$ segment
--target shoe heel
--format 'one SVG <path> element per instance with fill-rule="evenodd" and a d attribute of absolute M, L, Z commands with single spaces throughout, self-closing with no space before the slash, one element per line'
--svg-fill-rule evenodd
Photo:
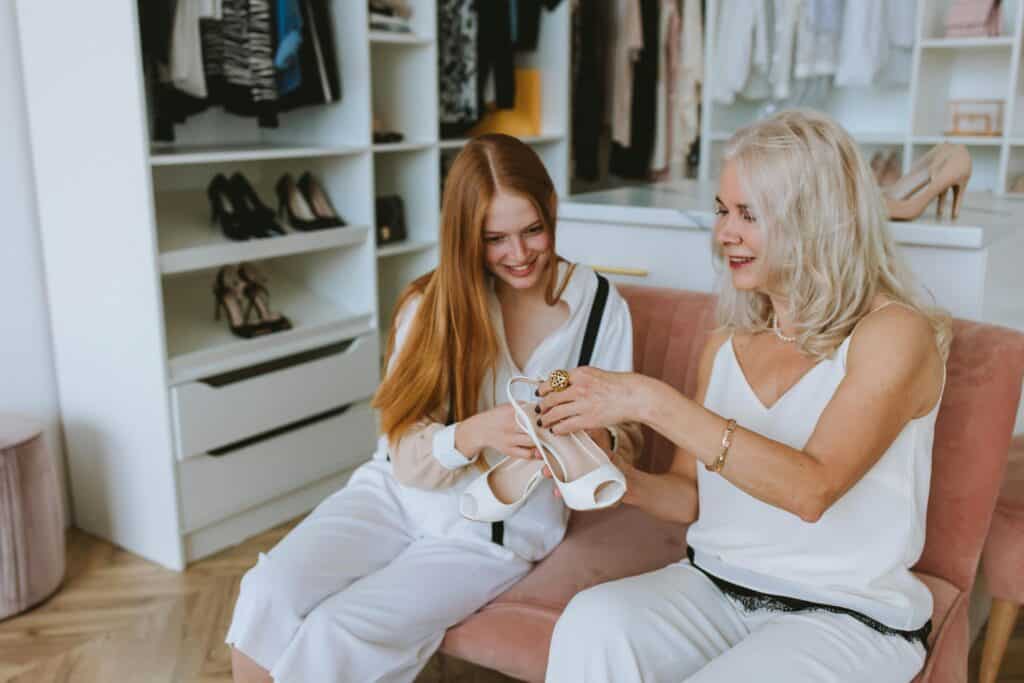
<path fill-rule="evenodd" d="M 942 218 L 946 197 L 948 192 L 948 188 L 941 191 L 938 195 L 937 199 L 936 218 Z"/>
<path fill-rule="evenodd" d="M 953 197 L 951 213 L 951 217 L 954 219 L 958 218 L 961 204 L 964 193 L 963 191 L 964 187 L 962 184 L 956 184 L 952 186 Z"/>

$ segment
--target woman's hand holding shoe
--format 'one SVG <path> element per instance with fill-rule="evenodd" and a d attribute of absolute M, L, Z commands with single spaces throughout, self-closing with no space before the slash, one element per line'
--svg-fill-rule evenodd
<path fill-rule="evenodd" d="M 455 441 L 456 448 L 468 458 L 472 458 L 486 447 L 493 448 L 504 455 L 526 459 L 535 459 L 540 457 L 529 435 L 522 431 L 515 421 L 513 407 L 509 404 L 504 404 L 475 415 L 456 424 Z"/>
<path fill-rule="evenodd" d="M 561 391 L 554 390 L 547 383 L 541 386 L 538 393 L 542 398 L 540 405 L 540 424 L 543 429 L 551 429 L 555 434 L 568 434 L 575 431 L 597 429 L 625 422 L 638 421 L 635 409 L 642 390 L 639 385 L 643 377 L 634 373 L 610 372 L 591 367 L 580 367 L 569 371 L 569 386 Z"/>

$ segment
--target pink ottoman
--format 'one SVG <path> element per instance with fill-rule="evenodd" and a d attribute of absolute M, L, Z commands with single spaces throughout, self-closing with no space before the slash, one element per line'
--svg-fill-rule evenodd
<path fill-rule="evenodd" d="M 26 419 L 8 415 L 0 415 L 0 619 L 22 612 L 49 597 L 60 586 L 65 570 L 65 542 L 62 515 L 63 501 L 55 465 L 43 445 L 40 426 Z"/>
<path fill-rule="evenodd" d="M 1006 474 L 982 557 L 982 570 L 993 599 L 980 668 L 979 683 L 992 683 L 996 681 L 1008 641 L 1013 631 L 1021 604 L 1024 603 L 1024 435 L 1017 435 L 1011 444 Z"/>

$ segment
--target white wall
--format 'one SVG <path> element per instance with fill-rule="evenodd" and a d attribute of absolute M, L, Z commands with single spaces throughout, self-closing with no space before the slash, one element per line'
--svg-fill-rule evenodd
<path fill-rule="evenodd" d="M 18 413 L 37 420 L 44 425 L 46 442 L 51 456 L 56 459 L 63 482 L 65 474 L 59 409 L 41 251 L 35 204 L 35 195 L 14 4 L 9 0 L 0 0 L 0 152 L 0 323 L 0 413 Z"/>

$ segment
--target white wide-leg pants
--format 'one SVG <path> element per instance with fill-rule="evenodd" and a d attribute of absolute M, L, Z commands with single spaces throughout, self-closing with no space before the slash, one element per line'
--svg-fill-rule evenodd
<path fill-rule="evenodd" d="M 558 621 L 553 634 L 546 678 L 549 683 L 640 683 L 724 683 L 758 681 L 769 683 L 908 683 L 924 664 L 925 651 L 921 643 L 912 643 L 899 636 L 883 635 L 850 616 L 820 611 L 781 613 L 765 609 L 748 611 L 726 595 L 687 560 L 653 572 L 602 584 L 575 595 Z"/>
<path fill-rule="evenodd" d="M 226 641 L 268 670 L 276 683 L 412 681 L 441 644 L 446 629 L 473 613 L 522 577 L 532 565 L 502 549 L 468 541 L 415 536 L 415 522 L 406 518 L 389 465 L 375 459 L 355 472 L 347 485 L 322 503 L 244 576 Z"/>

